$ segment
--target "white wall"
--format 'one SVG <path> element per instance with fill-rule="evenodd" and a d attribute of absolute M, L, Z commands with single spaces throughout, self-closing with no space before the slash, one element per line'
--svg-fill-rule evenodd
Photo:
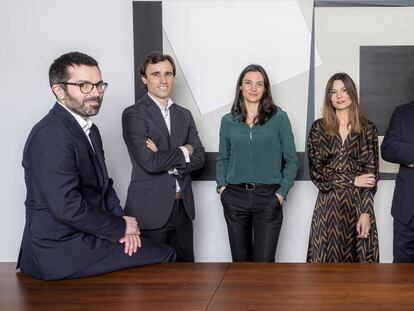
<path fill-rule="evenodd" d="M 105 80 L 110 84 L 100 113 L 95 119 L 102 133 L 109 171 L 115 182 L 115 187 L 122 202 L 124 202 L 131 168 L 129 158 L 121 134 L 121 112 L 134 102 L 132 10 L 132 2 L 128 0 L 36 0 L 0 0 L 0 104 L 3 112 L 0 124 L 0 134 L 3 150 L 0 154 L 0 170 L 2 177 L 0 181 L 1 212 L 0 225 L 0 261 L 16 261 L 24 224 L 24 208 L 25 190 L 21 160 L 23 147 L 28 133 L 35 123 L 47 113 L 55 102 L 48 85 L 47 71 L 52 61 L 63 53 L 78 50 L 91 55 L 98 60 Z M 317 98 L 320 103 L 321 90 L 330 74 L 338 70 L 350 72 L 357 80 L 359 64 L 355 50 L 365 37 L 360 33 L 358 26 L 351 26 L 345 17 L 344 24 L 338 25 L 339 12 L 320 8 L 317 16 L 325 23 L 318 27 L 318 48 L 324 64 L 317 71 Z M 229 261 L 231 257 L 225 224 L 219 199 L 215 192 L 215 182 L 194 182 L 194 189 L 197 206 L 197 217 L 195 223 L 195 253 L 198 261 Z M 305 260 L 310 222 L 317 191 L 311 182 L 297 182 L 289 195 L 289 199 L 284 208 L 285 216 L 276 257 L 278 261 L 290 261 L 299 262 Z M 303 151 L 306 137 L 304 119 L 306 111 L 308 76 L 304 73 L 271 87 L 279 105 L 288 112 L 294 129 L 298 151 Z M 229 110 L 229 105 L 201 116 L 198 111 L 183 78 L 182 73 L 179 69 L 174 97 L 178 103 L 191 109 L 207 151 L 217 151 L 220 116 Z M 376 209 L 381 249 L 381 261 L 388 262 L 392 260 L 392 221 L 389 211 L 394 181 L 381 181 L 376 199 Z M 311 0 L 298 0 L 308 26 L 311 20 Z M 390 29 L 384 28 L 376 43 L 389 36 L 397 43 L 406 38 L 404 31 L 396 38 Z M 355 47 L 351 54 L 341 50 L 336 41 L 347 42 L 346 47 Z M 395 16 L 400 16 L 403 9 L 386 11 Z M 173 54 L 173 48 L 165 41 L 165 51 Z M 350 18 L 360 11 L 345 9 Z M 381 18 L 388 14 L 382 11 Z M 342 31 L 338 37 L 338 28 Z"/>
<path fill-rule="evenodd" d="M 3 147 L 0 155 L 1 175 L 0 188 L 2 201 L 0 207 L 1 211 L 0 226 L 0 261 L 16 261 L 24 224 L 24 209 L 25 189 L 23 171 L 21 163 L 23 149 L 26 138 L 34 124 L 48 112 L 55 100 L 48 84 L 48 69 L 53 60 L 64 53 L 77 50 L 90 54 L 98 60 L 105 80 L 109 82 L 109 88 L 105 96 L 103 106 L 100 113 L 95 119 L 102 133 L 108 160 L 108 168 L 115 181 L 115 186 L 122 201 L 124 201 L 131 168 L 129 158 L 121 134 L 121 114 L 124 108 L 134 102 L 132 2 L 127 0 L 120 1 L 100 0 L 73 0 L 69 1 L 57 0 L 22 1 L 2 0 L 0 6 L 0 100 L 3 119 L 0 123 L 0 134 Z"/>

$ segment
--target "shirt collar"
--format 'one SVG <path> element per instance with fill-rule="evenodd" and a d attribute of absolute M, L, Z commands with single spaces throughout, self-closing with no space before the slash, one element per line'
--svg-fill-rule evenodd
<path fill-rule="evenodd" d="M 166 108 L 150 94 L 148 92 L 148 96 L 155 102 L 162 112 L 168 111 L 169 109 L 172 105 L 174 103 L 170 97 L 169 96 L 167 106 Z"/>
<path fill-rule="evenodd" d="M 63 104 L 59 102 L 58 102 L 61 106 L 67 110 L 75 119 L 78 123 L 85 133 L 87 135 L 89 135 L 90 129 L 93 124 L 93 121 L 89 118 L 87 118 L 85 119 L 78 114 L 69 109 Z"/>

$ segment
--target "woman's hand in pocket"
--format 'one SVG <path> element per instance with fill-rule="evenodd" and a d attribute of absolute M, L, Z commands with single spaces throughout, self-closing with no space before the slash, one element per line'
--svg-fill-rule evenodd
<path fill-rule="evenodd" d="M 281 206 L 282 206 L 282 205 L 284 201 L 284 199 L 280 194 L 276 193 L 275 192 L 276 197 L 278 200 Z"/>

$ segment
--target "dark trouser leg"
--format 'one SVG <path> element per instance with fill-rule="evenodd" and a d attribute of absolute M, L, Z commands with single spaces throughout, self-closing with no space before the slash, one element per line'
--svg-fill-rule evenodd
<path fill-rule="evenodd" d="M 403 224 L 394 219 L 393 232 L 394 230 L 393 245 L 393 249 L 394 263 L 410 263 L 414 262 L 414 228 Z"/>
<path fill-rule="evenodd" d="M 171 242 L 170 245 L 176 249 L 177 255 L 177 261 L 182 262 L 194 262 L 193 239 L 193 225 L 192 221 L 188 216 L 186 212 L 183 204 L 183 200 L 178 200 L 175 204 L 177 207 L 178 212 L 177 215 L 177 226 L 175 231 L 171 238 Z"/>
<path fill-rule="evenodd" d="M 124 244 L 118 243 L 112 252 L 108 254 L 105 258 L 90 266 L 68 277 L 69 279 L 74 278 L 78 278 L 92 276 L 119 270 L 152 264 L 157 263 L 161 263 L 174 262 L 176 258 L 176 254 L 173 248 L 161 243 L 151 241 L 144 238 L 141 238 L 142 245 L 134 255 L 130 256 L 124 253 Z"/>
<path fill-rule="evenodd" d="M 175 248 L 177 255 L 177 262 L 194 262 L 193 241 L 193 226 L 192 221 L 188 216 L 185 210 L 182 200 L 176 200 L 170 216 L 166 224 L 161 229 L 147 230 L 141 230 L 142 236 L 151 240 L 167 244 Z"/>
<path fill-rule="evenodd" d="M 249 196 L 246 190 L 228 187 L 221 195 L 221 199 L 223 206 L 224 214 L 227 226 L 233 261 L 235 262 L 246 261 L 253 261 L 253 256 L 252 251 L 253 247 L 252 242 L 252 223 L 251 214 L 249 210 Z"/>
<path fill-rule="evenodd" d="M 174 231 L 176 226 L 175 222 L 176 216 L 176 211 L 175 206 L 173 210 L 171 213 L 170 217 L 167 222 L 164 226 L 158 229 L 154 229 L 148 230 L 141 229 L 141 236 L 152 241 L 156 241 L 160 243 L 170 244 L 171 237 Z"/>
<path fill-rule="evenodd" d="M 282 208 L 274 193 L 276 191 L 264 189 L 256 190 L 251 193 L 252 197 L 253 224 L 254 232 L 254 262 L 274 262 L 279 235 L 282 224 L 283 216 Z"/>

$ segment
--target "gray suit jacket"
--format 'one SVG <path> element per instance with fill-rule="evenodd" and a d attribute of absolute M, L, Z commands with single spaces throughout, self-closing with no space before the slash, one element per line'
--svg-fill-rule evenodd
<path fill-rule="evenodd" d="M 125 109 L 122 117 L 123 135 L 132 163 L 132 173 L 125 208 L 125 213 L 137 218 L 141 229 L 157 229 L 162 227 L 167 221 L 174 205 L 176 188 L 175 181 L 177 179 L 181 189 L 186 212 L 192 220 L 195 216 L 194 201 L 192 192 L 190 172 L 199 169 L 204 165 L 205 157 L 204 148 L 199 138 L 195 123 L 190 111 L 176 104 L 170 106 L 171 135 L 170 135 L 159 107 L 149 96 L 145 95 L 135 104 Z M 194 148 L 194 152 L 190 159 L 190 163 L 186 163 L 183 153 L 179 147 L 190 143 Z M 158 152 L 153 152 L 147 148 L 145 142 L 148 137 L 158 146 Z M 168 174 L 168 169 L 176 168 L 179 176 Z"/>

